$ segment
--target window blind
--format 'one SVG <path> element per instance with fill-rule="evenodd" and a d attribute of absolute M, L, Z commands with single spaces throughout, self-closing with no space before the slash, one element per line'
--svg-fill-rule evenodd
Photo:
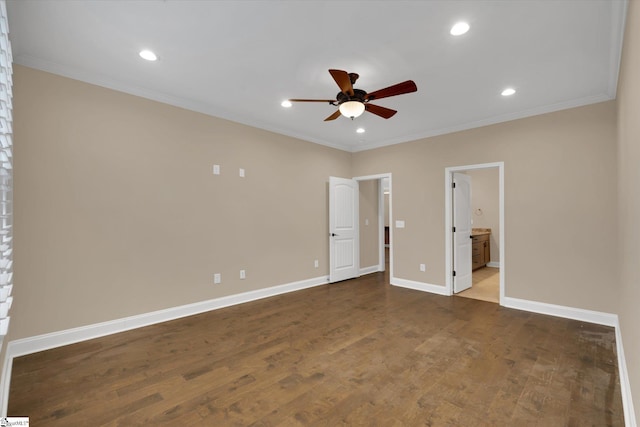
<path fill-rule="evenodd" d="M 12 205 L 13 176 L 12 167 L 13 154 L 12 149 L 13 144 L 12 135 L 12 54 L 8 34 L 8 24 L 5 0 L 0 0 L 0 7 L 0 343 L 7 333 L 10 319 L 9 313 L 12 302 L 13 277 L 12 266 L 13 262 L 12 227 L 13 212 Z"/>

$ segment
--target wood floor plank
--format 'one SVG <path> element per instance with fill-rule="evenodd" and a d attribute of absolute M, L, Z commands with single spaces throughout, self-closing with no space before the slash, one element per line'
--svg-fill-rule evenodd
<path fill-rule="evenodd" d="M 378 272 L 354 280 L 304 290 L 17 358 L 14 362 L 8 414 L 29 416 L 32 425 L 63 426 L 71 425 L 112 426 L 184 425 L 223 426 L 326 426 L 355 425 L 378 426 L 444 426 L 581 425 L 624 426 L 613 328 L 503 308 L 496 304 L 465 298 L 452 298 L 391 286 L 387 275 Z"/>

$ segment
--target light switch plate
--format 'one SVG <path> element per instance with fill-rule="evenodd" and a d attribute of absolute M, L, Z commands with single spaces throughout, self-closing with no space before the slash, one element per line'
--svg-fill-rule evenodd
<path fill-rule="evenodd" d="M 213 168 L 213 174 L 216 175 L 220 175 L 220 165 L 215 165 L 214 163 Z"/>

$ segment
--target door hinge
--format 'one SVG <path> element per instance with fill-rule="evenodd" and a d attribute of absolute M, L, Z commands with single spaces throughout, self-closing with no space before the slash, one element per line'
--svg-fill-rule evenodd
<path fill-rule="evenodd" d="M 454 227 L 456 226 L 452 227 L 452 232 L 456 232 L 456 227 Z"/>
<path fill-rule="evenodd" d="M 453 271 L 453 275 L 455 278 L 456 274 L 456 271 Z"/>
<path fill-rule="evenodd" d="M 456 188 L 456 184 L 454 181 L 452 184 L 452 188 Z"/>

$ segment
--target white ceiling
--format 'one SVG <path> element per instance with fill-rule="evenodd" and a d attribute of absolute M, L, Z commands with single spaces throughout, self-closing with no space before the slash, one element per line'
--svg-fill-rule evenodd
<path fill-rule="evenodd" d="M 358 151 L 615 98 L 627 0 L 391 1 L 210 1 L 166 0 L 121 1 L 7 0 L 11 43 L 16 63 L 47 71 L 348 151 Z M 287 110 L 279 105 L 284 98 L 334 98 L 339 90 L 327 70 L 331 67 L 361 74 L 355 87 L 371 92 L 411 78 L 417 84 L 418 92 L 380 100 L 373 103 L 399 111 L 389 120 L 367 113 L 352 121 L 343 117 L 331 122 L 322 121 L 336 109 L 328 104 L 296 104 Z M 461 19 L 472 25 L 469 33 L 455 38 L 449 34 L 450 27 Z M 143 47 L 155 51 L 160 60 L 148 63 L 137 56 Z M 500 92 L 509 85 L 518 91 L 511 97 L 501 97 Z M 355 132 L 357 126 L 367 129 L 363 135 Z"/>

